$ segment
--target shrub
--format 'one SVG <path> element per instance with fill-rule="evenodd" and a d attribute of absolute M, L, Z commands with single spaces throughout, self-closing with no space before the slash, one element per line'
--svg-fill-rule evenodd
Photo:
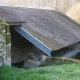
<path fill-rule="evenodd" d="M 77 22 L 80 23 L 80 3 L 73 5 L 70 9 L 66 14 L 68 16 Z"/>

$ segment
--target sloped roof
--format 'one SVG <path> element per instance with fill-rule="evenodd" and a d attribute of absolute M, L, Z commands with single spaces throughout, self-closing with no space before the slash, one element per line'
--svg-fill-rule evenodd
<path fill-rule="evenodd" d="M 9 22 L 25 22 L 23 21 L 27 22 L 23 24 L 22 27 L 31 34 L 39 40 L 44 44 L 49 47 L 52 51 L 57 50 L 70 45 L 76 43 L 80 41 L 80 30 L 79 25 L 76 25 L 78 24 L 68 18 L 67 18 L 66 14 L 65 16 L 61 13 L 56 10 L 52 10 L 38 9 L 27 8 L 17 7 L 16 7 L 0 6 L 0 18 L 1 18 Z"/>

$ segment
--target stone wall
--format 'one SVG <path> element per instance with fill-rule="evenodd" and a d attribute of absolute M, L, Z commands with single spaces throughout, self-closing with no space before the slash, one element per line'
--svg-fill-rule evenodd
<path fill-rule="evenodd" d="M 10 48 L 8 51 L 7 47 L 10 43 L 10 40 L 8 40 L 8 36 L 10 35 L 9 31 L 9 27 L 4 21 L 0 20 L 0 67 L 2 64 L 6 64 L 10 65 L 11 64 L 11 60 L 10 59 L 8 64 L 8 58 L 12 58 L 10 56 Z M 9 39 L 10 39 L 10 38 L 9 37 Z"/>

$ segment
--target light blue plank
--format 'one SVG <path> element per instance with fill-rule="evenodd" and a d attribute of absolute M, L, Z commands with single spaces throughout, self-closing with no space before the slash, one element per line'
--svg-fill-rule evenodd
<path fill-rule="evenodd" d="M 69 52 L 63 55 L 62 57 L 69 58 L 73 57 L 80 52 L 80 50 L 76 48 L 77 49 L 72 50 Z"/>
<path fill-rule="evenodd" d="M 39 40 L 29 33 L 23 28 L 21 27 L 14 27 L 14 30 L 18 32 L 20 34 L 25 38 L 28 40 L 37 47 L 49 56 L 51 56 L 51 51 L 53 51 Z"/>

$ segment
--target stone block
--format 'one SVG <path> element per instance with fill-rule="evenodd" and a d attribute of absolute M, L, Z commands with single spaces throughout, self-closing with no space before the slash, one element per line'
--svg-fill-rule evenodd
<path fill-rule="evenodd" d="M 1 53 L 0 54 L 0 66 L 2 66 L 3 62 L 3 55 L 5 54 Z"/>

